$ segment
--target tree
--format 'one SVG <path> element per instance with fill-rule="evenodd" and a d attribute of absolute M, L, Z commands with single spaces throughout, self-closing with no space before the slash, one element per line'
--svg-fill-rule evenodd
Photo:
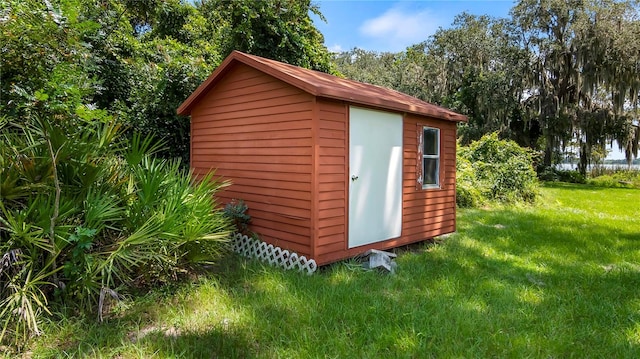
<path fill-rule="evenodd" d="M 429 78 L 434 72 L 431 66 L 433 58 L 426 56 L 423 44 L 410 47 L 404 52 L 395 53 L 368 51 L 363 49 L 355 48 L 349 51 L 334 54 L 333 59 L 340 74 L 350 79 L 393 89 L 427 101 L 439 102 L 433 98 L 441 98 L 439 88 L 435 89 L 429 86 L 440 83 L 434 79 Z"/>
<path fill-rule="evenodd" d="M 311 4 L 311 0 L 273 0 L 265 1 L 243 0 L 230 1 L 222 0 L 203 0 L 201 10 L 212 24 L 223 27 L 221 39 L 221 48 L 223 56 L 228 55 L 231 51 L 236 50 L 280 61 L 294 65 L 324 72 L 332 72 L 332 67 L 330 55 L 324 44 L 324 39 L 322 35 L 314 26 L 309 14 L 311 12 L 323 18 L 317 6 Z"/>
<path fill-rule="evenodd" d="M 163 160 L 154 155 L 162 144 L 135 133 L 124 135 L 125 124 L 139 112 L 144 116 L 159 114 L 155 119 L 162 121 L 175 117 L 175 107 L 197 84 L 197 76 L 188 71 L 203 68 L 200 54 L 207 49 L 185 46 L 170 36 L 193 36 L 194 43 L 200 35 L 185 23 L 198 20 L 196 12 L 175 2 L 178 12 L 195 16 L 187 21 L 177 21 L 182 27 L 154 31 L 127 14 L 131 9 L 122 1 L 104 1 L 97 8 L 92 0 L 71 0 L 58 2 L 8 1 L 1 14 L 0 40 L 3 45 L 0 115 L 0 305 L 0 344 L 12 339 L 19 348 L 30 336 L 39 334 L 38 323 L 43 315 L 50 314 L 49 303 L 54 300 L 79 309 L 95 309 L 102 294 L 126 291 L 133 286 L 142 287 L 171 280 L 193 264 L 212 259 L 229 233 L 228 222 L 216 208 L 214 193 L 222 185 L 206 177 L 196 185 L 188 172 L 181 168 L 179 160 Z M 139 97 L 139 88 L 152 90 Z M 139 107 L 128 106 L 134 101 Z M 148 127 L 163 125 L 157 122 Z"/>
<path fill-rule="evenodd" d="M 392 88 L 424 100 L 451 108 L 469 116 L 469 123 L 459 128 L 463 144 L 476 140 L 486 133 L 498 131 L 501 136 L 517 140 L 519 144 L 531 147 L 536 145 L 539 133 L 536 121 L 528 121 L 522 116 L 521 103 L 525 88 L 524 78 L 515 74 L 523 72 L 526 64 L 527 54 L 519 45 L 511 24 L 507 20 L 463 13 L 456 18 L 451 28 L 438 30 L 430 39 L 410 47 L 405 51 L 397 54 L 372 52 L 356 49 L 336 55 L 335 60 L 340 72 L 350 78 Z"/>
<path fill-rule="evenodd" d="M 176 115 L 175 110 L 213 70 L 220 61 L 217 36 L 213 36 L 205 19 L 197 8 L 190 4 L 177 0 L 161 1 L 124 1 L 112 0 L 99 7 L 86 6 L 83 10 L 86 17 L 94 19 L 100 26 L 100 30 L 89 40 L 98 66 L 92 74 L 102 84 L 94 97 L 95 104 L 116 114 L 121 122 L 134 131 L 153 136 L 164 143 L 166 147 L 156 155 L 167 158 L 181 158 L 184 165 L 189 165 L 189 119 Z"/>
<path fill-rule="evenodd" d="M 357 49 L 335 56 L 339 70 L 351 77 L 396 89 L 428 101 L 454 109 L 469 116 L 469 122 L 458 129 L 464 144 L 496 130 L 502 138 L 509 138 L 524 146 L 544 150 L 544 165 L 549 166 L 560 161 L 567 147 L 577 145 L 580 162 L 579 168 L 583 174 L 595 155 L 594 150 L 616 141 L 625 153 L 629 162 L 637 156 L 640 131 L 638 104 L 640 81 L 637 70 L 640 66 L 640 26 L 638 8 L 633 1 L 595 0 L 523 0 L 512 9 L 512 19 L 495 19 L 487 16 L 459 15 L 450 28 L 439 30 L 428 39 L 397 54 L 376 54 Z"/>
<path fill-rule="evenodd" d="M 36 105 L 46 99 L 50 106 L 46 108 L 47 112 L 56 114 L 76 111 L 75 106 L 91 97 L 98 84 L 89 74 L 87 70 L 96 67 L 89 48 L 83 40 L 86 33 L 96 27 L 95 23 L 78 17 L 75 9 L 78 3 L 72 1 L 66 2 L 64 7 L 34 0 L 18 1 L 12 0 L 6 2 L 0 22 L 0 43 L 2 43 L 2 55 L 0 66 L 0 113 L 18 119 L 23 116 L 25 104 Z"/>
<path fill-rule="evenodd" d="M 338 53 L 333 55 L 333 61 L 341 75 L 353 80 L 390 88 L 398 89 L 398 80 L 399 70 L 397 67 L 401 54 L 397 54 L 386 52 L 380 53 L 357 48 L 351 50 Z"/>
<path fill-rule="evenodd" d="M 584 175 L 591 160 L 593 149 L 615 139 L 626 150 L 628 160 L 637 155 L 637 123 L 635 127 L 629 108 L 637 108 L 640 83 L 637 69 L 640 64 L 640 48 L 635 40 L 640 37 L 640 23 L 637 19 L 637 8 L 630 2 L 583 0 L 568 1 L 550 0 L 523 0 L 511 11 L 514 21 L 521 33 L 522 45 L 530 53 L 529 70 L 526 77 L 532 95 L 525 101 L 531 118 L 537 118 L 541 125 L 545 141 L 544 165 L 549 166 L 557 160 L 557 155 L 568 144 L 575 139 L 578 145 L 580 157 L 579 170 Z"/>
<path fill-rule="evenodd" d="M 457 16 L 451 28 L 438 30 L 430 40 L 424 43 L 423 48 L 430 60 L 433 76 L 428 76 L 442 83 L 431 85 L 442 98 L 437 99 L 444 105 L 455 109 L 470 116 L 468 124 L 460 128 L 462 142 L 467 143 L 478 139 L 487 133 L 498 131 L 502 137 L 511 137 L 518 140 L 520 144 L 530 146 L 535 145 L 537 138 L 535 123 L 526 123 L 519 112 L 525 86 L 521 76 L 516 75 L 524 71 L 526 53 L 520 48 L 512 26 L 507 20 L 463 13 Z"/>

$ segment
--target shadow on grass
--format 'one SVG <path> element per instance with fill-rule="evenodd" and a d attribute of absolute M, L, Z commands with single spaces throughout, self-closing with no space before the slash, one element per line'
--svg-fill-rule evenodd
<path fill-rule="evenodd" d="M 365 272 L 346 262 L 330 266 L 311 277 L 296 273 L 287 273 L 249 261 L 244 272 L 220 277 L 221 285 L 232 292 L 235 303 L 250 312 L 254 321 L 253 340 L 260 343 L 264 351 L 251 353 L 256 356 L 339 357 L 520 356 L 569 357 L 588 353 L 595 356 L 635 356 L 640 354 L 638 343 L 631 340 L 630 335 L 639 321 L 637 290 L 640 284 L 640 271 L 630 263 L 639 259 L 640 243 L 629 243 L 637 234 L 623 231 L 612 235 L 610 227 L 592 224 L 583 229 L 584 220 L 563 218 L 556 219 L 515 210 L 506 209 L 493 211 L 473 211 L 467 214 L 460 232 L 442 245 L 424 247 L 400 256 L 398 273 L 392 276 L 374 272 Z M 635 255 L 625 256 L 621 249 Z"/>
<path fill-rule="evenodd" d="M 592 223 L 575 214 L 555 215 L 515 209 L 462 211 L 458 233 L 439 245 L 424 245 L 399 256 L 396 275 L 364 271 L 350 261 L 325 267 L 313 276 L 285 271 L 231 255 L 221 262 L 212 278 L 231 303 L 226 310 L 245 313 L 239 322 L 227 327 L 219 325 L 220 317 L 192 332 L 181 330 L 179 322 L 176 333 L 153 332 L 134 344 L 126 342 L 132 323 L 163 321 L 160 312 L 146 312 L 144 320 L 137 314 L 116 320 L 116 327 L 104 338 L 100 338 L 100 329 L 86 334 L 87 345 L 69 354 L 83 356 L 96 348 L 121 346 L 123 352 L 133 353 L 137 350 L 160 357 L 484 357 L 639 357 L 640 303 L 637 290 L 640 286 L 640 239 L 637 230 Z M 162 301 L 180 301 L 169 295 Z"/>
<path fill-rule="evenodd" d="M 244 358 L 251 357 L 259 348 L 256 343 L 252 343 L 243 331 L 239 330 L 224 328 L 213 328 L 204 332 L 190 333 L 177 333 L 174 335 L 167 335 L 164 333 L 155 333 L 146 337 L 141 340 L 141 345 L 148 348 L 148 352 L 160 358 L 176 357 L 183 358 L 211 358 L 220 357 L 218 353 L 224 353 L 224 357 L 233 358 Z"/>

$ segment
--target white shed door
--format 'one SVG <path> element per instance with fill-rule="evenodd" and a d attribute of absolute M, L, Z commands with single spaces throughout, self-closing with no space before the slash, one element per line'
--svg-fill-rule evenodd
<path fill-rule="evenodd" d="M 399 237 L 401 234 L 402 220 L 402 140 L 403 123 L 402 116 L 397 114 L 350 107 L 349 148 L 350 153 L 349 196 L 349 248 Z"/>

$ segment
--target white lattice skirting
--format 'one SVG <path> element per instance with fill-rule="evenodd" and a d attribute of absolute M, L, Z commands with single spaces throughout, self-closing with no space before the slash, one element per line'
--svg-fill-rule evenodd
<path fill-rule="evenodd" d="M 287 270 L 296 268 L 300 271 L 304 271 L 309 275 L 316 271 L 317 267 L 315 260 L 306 258 L 305 256 L 299 256 L 296 252 L 291 252 L 255 239 L 239 233 L 235 233 L 232 238 L 232 244 L 234 252 L 238 253 L 246 257 L 253 258 L 268 262 L 269 264 L 285 268 Z"/>

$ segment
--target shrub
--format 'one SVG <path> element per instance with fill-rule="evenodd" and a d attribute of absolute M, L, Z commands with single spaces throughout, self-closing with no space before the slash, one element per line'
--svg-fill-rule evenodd
<path fill-rule="evenodd" d="M 247 213 L 248 207 L 242 199 L 238 200 L 234 199 L 225 205 L 224 212 L 225 216 L 234 224 L 235 231 L 243 234 L 247 234 L 251 218 Z"/>
<path fill-rule="evenodd" d="M 213 259 L 230 232 L 229 222 L 216 207 L 214 195 L 223 184 L 206 176 L 196 183 L 190 173 L 181 169 L 179 161 L 160 160 L 154 157 L 165 148 L 132 133 L 124 135 L 119 123 L 163 137 L 177 139 L 168 153 L 188 157 L 188 119 L 175 117 L 175 106 L 198 85 L 199 79 L 209 73 L 205 52 L 217 57 L 217 51 L 202 50 L 201 44 L 188 49 L 171 39 L 151 41 L 136 36 L 132 25 L 123 14 L 132 8 L 116 1 L 105 7 L 96 7 L 87 2 L 51 2 L 11 0 L 1 9 L 2 77 L 0 84 L 0 251 L 0 346 L 10 340 L 18 347 L 31 336 L 39 333 L 39 320 L 60 302 L 74 310 L 99 308 L 100 294 L 118 295 L 134 286 L 146 286 L 174 279 L 194 264 Z M 121 15 L 112 19 L 107 15 L 117 13 Z M 112 117 L 120 113 L 118 122 Z"/>
<path fill-rule="evenodd" d="M 538 174 L 538 178 L 543 181 L 554 182 L 558 182 L 577 183 L 582 184 L 586 183 L 586 179 L 579 171 L 575 170 L 564 170 L 558 169 L 551 167 L 547 167 Z"/>
<path fill-rule="evenodd" d="M 479 207 L 484 201 L 483 196 L 479 189 L 480 185 L 476 179 L 472 163 L 466 158 L 459 156 L 457 159 L 456 169 L 457 173 L 456 202 L 459 207 Z"/>
<path fill-rule="evenodd" d="M 636 170 L 618 170 L 616 171 L 610 171 L 609 174 L 604 174 L 587 180 L 587 184 L 600 187 L 621 188 L 640 188 L 640 171 Z"/>
<path fill-rule="evenodd" d="M 632 174 L 637 171 L 630 168 L 624 165 L 615 165 L 611 166 L 595 165 L 588 171 L 588 177 L 593 178 L 605 175 L 625 174 Z"/>
<path fill-rule="evenodd" d="M 477 205 L 486 200 L 508 203 L 525 202 L 534 202 L 538 194 L 538 184 L 535 172 L 532 165 L 533 161 L 533 151 L 518 146 L 515 142 L 499 139 L 497 133 L 484 135 L 480 140 L 465 147 L 459 147 L 458 155 L 457 196 L 461 199 L 457 200 L 459 206 Z"/>
<path fill-rule="evenodd" d="M 69 307 L 86 310 L 98 308 L 100 292 L 121 293 L 134 286 L 142 287 L 173 280 L 192 265 L 213 260 L 230 233 L 230 222 L 217 207 L 214 194 L 227 183 L 213 181 L 211 173 L 196 182 L 190 173 L 182 170 L 179 161 L 162 160 L 151 156 L 159 147 L 150 139 L 134 135 L 132 141 L 126 141 L 119 126 L 113 122 L 92 121 L 70 116 L 53 119 L 25 118 L 20 124 L 4 119 L 0 123 L 0 300 L 0 341 L 12 338 L 17 346 L 39 331 L 38 323 L 42 315 L 50 313 L 51 302 L 63 302 Z"/>

